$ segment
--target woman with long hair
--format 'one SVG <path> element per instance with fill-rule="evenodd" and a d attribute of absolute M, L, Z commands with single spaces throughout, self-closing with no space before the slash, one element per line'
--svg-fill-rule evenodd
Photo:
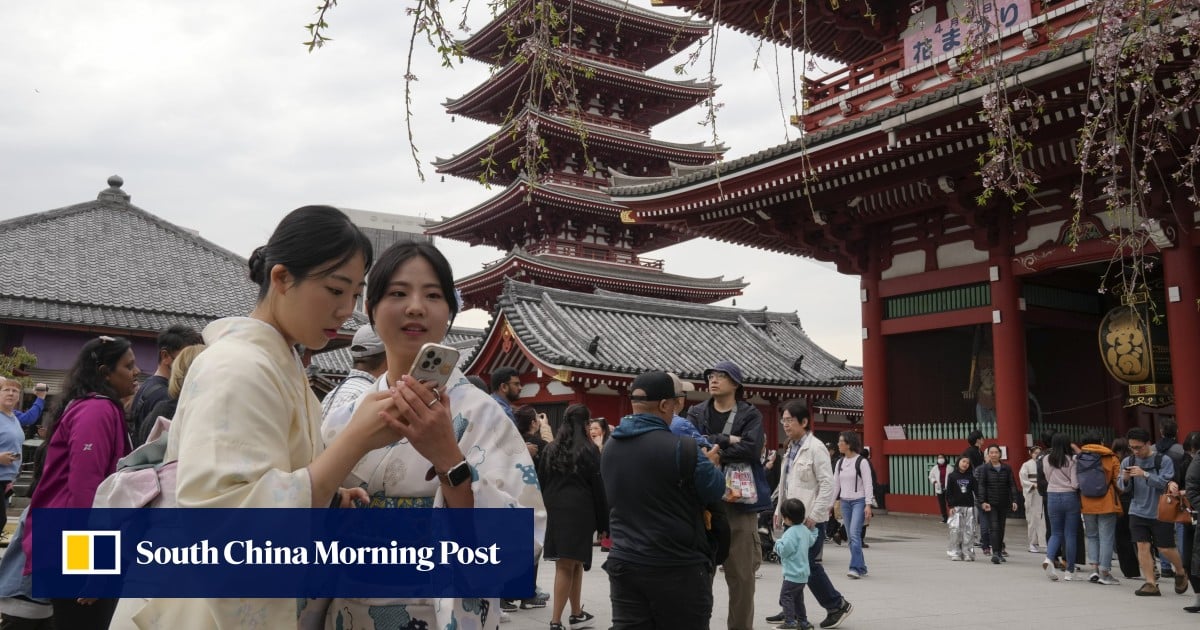
<path fill-rule="evenodd" d="M 959 457 L 954 470 L 948 475 L 945 491 L 949 511 L 948 524 L 949 542 L 946 554 L 954 561 L 975 561 L 975 555 L 972 544 L 976 520 L 974 507 L 976 502 L 977 482 L 971 467 L 970 457 L 964 455 Z"/>
<path fill-rule="evenodd" d="M 605 420 L 601 418 L 597 418 L 589 421 L 587 426 L 588 430 L 588 435 L 597 448 L 602 451 L 605 444 L 608 440 L 611 432 L 611 428 Z"/>
<path fill-rule="evenodd" d="M 582 610 L 581 597 L 583 571 L 590 570 L 592 558 L 592 538 L 595 533 L 605 533 L 608 528 L 608 510 L 600 473 L 600 453 L 588 434 L 590 412 L 583 404 L 574 404 L 567 408 L 554 440 L 546 449 L 541 462 L 542 491 L 548 514 L 545 557 L 555 561 L 555 578 L 552 601 L 551 630 L 563 630 L 562 615 L 568 599 L 571 605 L 569 624 L 571 630 L 588 627 L 594 616 Z"/>
<path fill-rule="evenodd" d="M 850 563 L 847 576 L 854 580 L 867 576 L 868 571 L 863 554 L 863 527 L 873 518 L 871 505 L 874 501 L 874 481 L 871 467 L 860 454 L 862 447 L 859 435 L 851 430 L 840 433 L 837 445 L 842 457 L 836 465 L 834 473 L 834 501 L 840 500 L 844 524 L 849 542 L 850 554 Z"/>
<path fill-rule="evenodd" d="M 139 372 L 130 342 L 122 337 L 100 336 L 85 343 L 65 379 L 62 412 L 48 425 L 46 441 L 47 446 L 38 482 L 31 499 L 21 547 L 26 557 L 25 574 L 31 574 L 35 559 L 33 555 L 33 510 L 40 508 L 91 508 L 97 488 L 104 479 L 116 470 L 118 460 L 131 452 L 132 446 L 120 400 L 136 391 Z M 118 600 L 51 599 L 56 627 L 86 630 L 108 628 Z"/>
<path fill-rule="evenodd" d="M 439 250 L 427 243 L 397 243 L 381 254 L 369 277 L 366 298 L 367 317 L 386 348 L 387 370 L 359 401 L 335 409 L 326 417 L 321 433 L 335 446 L 354 428 L 356 409 L 396 388 L 404 398 L 397 403 L 404 422 L 401 439 L 377 446 L 358 460 L 345 483 L 365 489 L 371 508 L 531 508 L 534 513 L 534 549 L 542 544 L 546 516 L 533 462 L 514 423 L 494 399 L 474 386 L 457 367 L 451 371 L 445 388 L 433 389 L 408 374 L 424 344 L 442 342 L 461 306 L 453 284 L 452 268 Z M 357 630 L 383 630 L 397 627 L 386 620 L 408 619 L 411 626 L 473 630 L 499 628 L 499 599 L 340 598 L 307 601 L 301 615 L 300 628 L 340 628 L 353 626 Z"/>
<path fill-rule="evenodd" d="M 286 215 L 264 246 L 255 250 L 249 260 L 250 279 L 259 286 L 258 302 L 249 316 L 221 319 L 206 326 L 203 335 L 208 348 L 194 360 L 182 390 L 164 461 L 177 461 L 177 500 L 180 508 L 297 508 L 350 507 L 355 499 L 366 500 L 366 494 L 358 489 L 343 491 L 338 486 L 365 453 L 406 437 L 399 405 L 417 395 L 409 389 L 362 399 L 350 423 L 337 442 L 324 446 L 320 434 L 321 405 L 311 390 L 296 345 L 315 350 L 325 347 L 351 315 L 373 257 L 371 243 L 343 212 L 328 206 L 305 206 Z M 224 628 L 296 628 L 297 608 L 295 599 L 159 599 L 153 599 L 133 617 L 139 628 L 173 630 Z"/>
<path fill-rule="evenodd" d="M 1046 549 L 1046 557 L 1041 564 L 1050 580 L 1055 581 L 1060 577 L 1054 566 L 1054 558 L 1060 548 L 1065 546 L 1064 555 L 1066 566 L 1062 579 L 1069 581 L 1074 579 L 1078 524 L 1080 520 L 1081 506 L 1078 490 L 1075 461 L 1070 437 L 1064 433 L 1056 433 L 1052 439 L 1049 453 L 1043 461 L 1043 473 L 1047 481 L 1047 506 L 1051 532 Z"/>

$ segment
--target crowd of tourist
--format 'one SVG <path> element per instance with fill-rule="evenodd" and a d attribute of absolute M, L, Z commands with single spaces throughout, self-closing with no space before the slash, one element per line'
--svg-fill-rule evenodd
<path fill-rule="evenodd" d="M 783 567 L 778 610 L 764 620 L 783 629 L 838 628 L 854 610 L 821 560 L 825 543 L 849 544 L 848 579 L 868 578 L 864 533 L 881 498 L 874 468 L 857 432 L 845 431 L 828 446 L 815 436 L 806 403 L 790 400 L 780 406 L 785 443 L 776 451 L 766 446 L 762 415 L 744 396 L 746 376 L 736 361 L 720 360 L 704 372 L 708 397 L 695 402 L 694 387 L 670 372 L 652 371 L 638 375 L 627 390 L 631 413 L 612 426 L 578 403 L 565 409 L 556 427 L 532 405 L 520 405 L 525 384 L 513 368 L 497 368 L 486 382 L 453 369 L 444 385 L 415 379 L 409 369 L 426 343 L 442 342 L 461 306 L 448 260 L 430 243 L 399 243 L 376 256 L 371 243 L 340 211 L 323 205 L 292 211 L 249 260 L 249 276 L 259 287 L 257 305 L 247 316 L 217 320 L 200 332 L 174 325 L 159 335 L 156 372 L 141 382 L 131 343 L 122 337 L 99 336 L 84 344 L 66 377 L 58 406 L 43 415 L 44 385 L 28 412 L 15 410 L 23 390 L 17 381 L 0 380 L 0 483 L 11 483 L 18 474 L 26 427 L 46 415 L 29 507 L 93 507 L 100 487 L 135 455 L 153 452 L 175 472 L 171 498 L 182 508 L 529 508 L 534 514 L 532 563 L 554 562 L 554 583 L 522 600 L 442 598 L 235 599 L 34 599 L 30 587 L 33 548 L 30 510 L 24 511 L 0 567 L 0 628 L 16 630 L 138 628 L 444 628 L 493 630 L 521 610 L 550 608 L 549 630 L 588 629 L 597 619 L 582 603 L 583 582 L 599 548 L 609 585 L 612 628 L 707 629 L 712 621 L 714 578 L 722 573 L 730 602 L 724 628 L 744 630 L 755 628 L 754 598 L 763 558 L 777 558 Z M 1179 445 L 1169 422 L 1157 444 L 1139 427 L 1108 448 L 1092 433 L 1074 443 L 1064 434 L 1045 436 L 1017 475 L 1002 459 L 1001 449 L 973 432 L 961 457 L 939 457 L 929 474 L 949 536 L 949 559 L 975 561 L 977 547 L 996 564 L 1007 562 L 1006 521 L 1024 505 L 1029 552 L 1046 554 L 1041 566 L 1048 579 L 1118 585 L 1111 563 L 1115 553 L 1125 579 L 1141 579 L 1138 596 L 1158 596 L 1160 577 L 1197 594 L 1189 612 L 1200 612 L 1200 551 L 1190 519 L 1165 523 L 1159 499 L 1184 495 L 1200 502 L 1200 431 Z M 348 319 L 362 293 L 369 323 L 358 328 L 349 348 L 354 368 L 321 402 L 311 391 L 298 348 L 323 349 Z M 810 618 L 806 590 L 822 611 Z"/>

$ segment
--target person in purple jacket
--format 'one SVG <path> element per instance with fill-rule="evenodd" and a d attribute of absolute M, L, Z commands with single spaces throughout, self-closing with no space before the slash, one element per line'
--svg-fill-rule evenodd
<path fill-rule="evenodd" d="M 118 460 L 131 452 L 132 446 L 120 400 L 136 391 L 139 372 L 130 342 L 120 337 L 101 336 L 86 343 L 66 377 L 64 385 L 64 409 L 48 428 L 46 441 L 48 445 L 39 480 L 31 499 L 26 533 L 22 542 L 26 558 L 25 574 L 30 574 L 32 566 L 33 508 L 91 508 L 99 484 L 116 470 Z M 117 603 L 116 599 L 87 600 L 52 599 L 56 627 L 84 630 L 108 628 Z"/>

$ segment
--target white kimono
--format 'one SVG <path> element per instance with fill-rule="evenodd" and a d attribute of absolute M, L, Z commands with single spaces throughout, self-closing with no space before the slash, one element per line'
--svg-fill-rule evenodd
<path fill-rule="evenodd" d="M 321 405 L 310 389 L 300 358 L 275 328 L 252 318 L 227 318 L 211 323 L 203 333 L 208 347 L 192 364 L 179 400 L 164 461 L 178 460 L 177 493 L 179 507 L 224 508 L 254 507 L 312 508 L 311 483 L 307 467 L 324 448 L 319 431 Z M 297 616 L 296 599 L 241 599 L 152 599 L 133 618 L 138 628 L 170 630 L 295 628 Z"/>
<path fill-rule="evenodd" d="M 455 436 L 472 470 L 472 487 L 475 508 L 520 507 L 534 509 L 534 548 L 541 549 L 547 516 L 533 463 L 519 431 L 494 399 L 472 385 L 457 368 L 451 375 L 447 389 Z M 405 630 L 411 628 L 474 630 L 499 628 L 499 599 L 452 599 L 341 598 L 332 600 L 309 600 L 302 605 L 301 629 Z M 427 479 L 430 463 L 405 440 L 386 448 L 370 452 L 358 463 L 343 486 L 364 488 L 371 497 L 371 507 L 392 508 L 444 507 L 444 500 L 438 478 Z M 331 443 L 351 419 L 355 403 L 331 411 L 320 431 L 326 443 Z M 370 391 L 384 391 L 389 384 L 381 377 Z"/>

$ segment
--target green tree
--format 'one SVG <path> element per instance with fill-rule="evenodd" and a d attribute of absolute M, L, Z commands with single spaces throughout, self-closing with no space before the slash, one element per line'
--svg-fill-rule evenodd
<path fill-rule="evenodd" d="M 12 378 L 21 382 L 24 387 L 29 387 L 33 385 L 33 380 L 19 373 L 25 369 L 37 365 L 37 357 L 22 346 L 17 346 L 8 354 L 0 354 L 0 376 L 7 378 Z"/>

